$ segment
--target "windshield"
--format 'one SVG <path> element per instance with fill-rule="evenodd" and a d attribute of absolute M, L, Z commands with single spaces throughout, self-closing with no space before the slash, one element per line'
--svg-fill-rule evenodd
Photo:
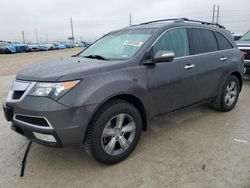
<path fill-rule="evenodd" d="M 154 33 L 155 29 L 133 29 L 129 30 L 124 30 L 108 34 L 102 38 L 85 50 L 78 56 L 83 57 L 91 58 L 96 57 L 101 57 L 102 59 L 111 60 L 117 60 L 128 59 L 135 55 L 142 46 L 149 38 L 153 33 Z"/>
<path fill-rule="evenodd" d="M 250 31 L 247 32 L 247 33 L 243 35 L 243 37 L 239 40 L 244 41 L 250 41 Z"/>

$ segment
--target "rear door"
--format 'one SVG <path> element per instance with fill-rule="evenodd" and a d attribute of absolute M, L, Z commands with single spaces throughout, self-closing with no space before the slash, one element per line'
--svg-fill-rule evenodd
<path fill-rule="evenodd" d="M 175 53 L 175 57 L 173 61 L 169 62 L 157 63 L 153 65 L 149 65 L 147 68 L 148 75 L 149 99 L 151 116 L 155 116 L 170 112 L 182 107 L 195 103 L 197 100 L 196 94 L 197 84 L 197 68 L 195 64 L 193 64 L 192 59 L 189 55 L 189 47 L 188 36 L 186 28 L 173 28 L 163 33 L 155 43 L 152 48 L 152 56 L 161 50 L 169 51 L 173 51 Z"/>
<path fill-rule="evenodd" d="M 199 102 L 200 101 L 214 97 L 218 93 L 217 88 L 219 82 L 223 72 L 223 68 L 226 61 L 221 61 L 223 54 L 220 53 L 216 38 L 215 33 L 211 30 L 200 28 L 190 28 L 188 30 L 190 42 L 190 54 L 194 56 L 193 60 L 198 68 L 198 86 L 197 93 Z"/>
<path fill-rule="evenodd" d="M 238 50 L 235 50 L 234 46 L 230 43 L 228 39 L 222 34 L 218 32 L 215 32 L 215 33 L 217 40 L 219 49 L 220 63 L 222 67 L 222 65 L 224 66 L 229 65 L 231 63 L 239 61 L 240 59 Z"/>

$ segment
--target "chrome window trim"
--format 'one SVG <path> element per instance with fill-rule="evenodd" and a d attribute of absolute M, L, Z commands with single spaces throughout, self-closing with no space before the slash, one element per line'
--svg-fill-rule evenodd
<path fill-rule="evenodd" d="M 221 50 L 210 52 L 209 52 L 198 54 L 186 56 L 174 58 L 175 60 L 184 58 L 188 58 L 191 57 L 189 58 L 193 57 L 205 55 L 208 55 L 220 52 L 227 51 L 235 49 L 238 49 L 236 48 L 233 48 L 229 49 Z"/>
<path fill-rule="evenodd" d="M 13 120 L 20 123 L 24 124 L 31 127 L 36 128 L 48 130 L 52 130 L 54 129 L 46 117 L 42 116 L 37 116 L 27 115 L 16 113 L 15 113 L 13 117 Z M 16 118 L 17 115 L 29 117 L 40 118 L 46 119 L 44 120 L 48 123 L 49 127 L 45 127 L 33 124 L 28 123 L 17 119 Z"/>
<path fill-rule="evenodd" d="M 198 26 L 194 27 L 190 26 L 175 26 L 177 27 L 173 27 L 168 29 L 161 33 L 149 48 L 147 51 L 147 53 L 149 52 L 151 48 L 152 48 L 162 35 L 163 35 L 170 30 L 175 29 L 180 29 L 178 28 L 183 29 L 181 28 L 188 29 L 200 29 L 209 30 L 213 32 L 219 32 L 221 34 L 227 39 L 225 36 L 225 35 L 218 31 L 212 30 L 214 29 L 207 28 L 203 28 Z M 227 51 L 235 49 L 239 49 L 236 46 L 234 47 L 229 49 L 221 50 L 217 49 L 219 50 L 215 51 L 203 53 L 198 54 L 190 55 L 179 57 L 174 58 L 174 60 L 176 60 L 186 58 L 198 56 L 205 55 L 207 55 L 220 52 Z M 189 39 L 188 42 L 190 42 Z M 217 38 L 216 39 L 217 41 Z M 231 42 L 230 43 L 231 45 Z"/>

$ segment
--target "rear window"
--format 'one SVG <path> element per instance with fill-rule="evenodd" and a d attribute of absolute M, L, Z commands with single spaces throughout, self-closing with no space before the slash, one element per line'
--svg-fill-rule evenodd
<path fill-rule="evenodd" d="M 224 37 L 221 33 L 215 32 L 217 38 L 219 49 L 220 50 L 224 50 L 233 48 L 232 44 Z"/>
<path fill-rule="evenodd" d="M 190 54 L 192 55 L 206 53 L 216 51 L 218 51 L 218 47 L 216 39 L 214 34 L 213 31 L 208 30 L 204 29 L 192 28 L 193 29 L 189 29 L 190 45 Z"/>

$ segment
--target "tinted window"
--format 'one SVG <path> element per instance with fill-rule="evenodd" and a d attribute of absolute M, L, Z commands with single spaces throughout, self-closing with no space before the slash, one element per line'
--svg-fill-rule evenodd
<path fill-rule="evenodd" d="M 216 51 L 218 50 L 218 47 L 216 39 L 214 34 L 212 31 L 204 29 L 189 29 L 190 37 L 190 53 L 191 55 L 204 53 Z"/>
<path fill-rule="evenodd" d="M 217 32 L 216 31 L 216 35 L 219 47 L 220 50 L 230 49 L 233 48 L 233 47 L 229 41 L 221 34 Z"/>
<path fill-rule="evenodd" d="M 183 28 L 175 28 L 177 29 L 172 29 L 164 33 L 157 41 L 154 46 L 154 54 L 155 54 L 159 51 L 163 50 L 168 51 L 172 51 L 175 53 L 175 57 L 178 57 L 185 56 L 189 55 L 189 46 L 188 39 L 187 30 Z"/>

